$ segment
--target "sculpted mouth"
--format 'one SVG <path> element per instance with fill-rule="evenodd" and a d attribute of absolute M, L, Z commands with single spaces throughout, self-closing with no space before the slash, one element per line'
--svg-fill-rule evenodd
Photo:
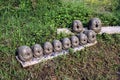
<path fill-rule="evenodd" d="M 95 27 L 98 27 L 100 25 L 96 24 Z"/>
<path fill-rule="evenodd" d="M 79 26 L 77 24 L 77 29 L 79 29 Z"/>
<path fill-rule="evenodd" d="M 57 47 L 60 48 L 60 46 Z"/>
<path fill-rule="evenodd" d="M 69 46 L 69 44 L 66 45 Z"/>

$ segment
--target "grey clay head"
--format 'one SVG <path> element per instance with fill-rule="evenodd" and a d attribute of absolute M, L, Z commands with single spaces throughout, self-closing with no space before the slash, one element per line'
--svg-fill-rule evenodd
<path fill-rule="evenodd" d="M 87 44 L 87 40 L 88 40 L 87 36 L 83 33 L 82 33 L 78 34 L 78 36 L 80 45 L 84 45 Z"/>
<path fill-rule="evenodd" d="M 79 20 L 74 20 L 72 24 L 72 27 L 73 31 L 78 33 L 83 31 L 83 26 L 81 21 Z"/>
<path fill-rule="evenodd" d="M 102 24 L 100 19 L 98 18 L 94 18 L 90 20 L 89 23 L 89 29 L 90 29 L 96 32 L 97 33 L 98 33 L 102 30 L 101 29 Z"/>
<path fill-rule="evenodd" d="M 62 42 L 63 48 L 64 49 L 69 49 L 71 46 L 71 42 L 69 38 L 63 38 Z"/>
<path fill-rule="evenodd" d="M 90 43 L 92 43 L 96 41 L 96 33 L 92 30 L 87 30 L 84 32 L 87 36 L 89 44 Z"/>
<path fill-rule="evenodd" d="M 54 40 L 53 42 L 54 52 L 58 52 L 62 51 L 62 43 L 58 40 Z"/>
<path fill-rule="evenodd" d="M 40 46 L 42 45 L 36 44 L 33 46 L 32 45 L 32 49 L 34 57 L 39 58 L 37 57 L 42 57 L 43 55 L 43 48 Z"/>
<path fill-rule="evenodd" d="M 70 41 L 71 39 L 72 47 L 76 47 L 79 46 L 79 40 L 77 36 L 71 36 Z"/>
<path fill-rule="evenodd" d="M 43 47 L 44 51 L 44 54 L 48 54 L 47 55 L 52 53 L 53 51 L 53 47 L 51 43 L 49 42 L 45 42 Z"/>
<path fill-rule="evenodd" d="M 26 61 L 30 61 L 32 58 L 33 57 L 31 48 L 28 46 L 21 46 L 20 48 L 19 46 L 17 53 L 18 51 L 18 56 L 20 60 L 26 62 Z"/>

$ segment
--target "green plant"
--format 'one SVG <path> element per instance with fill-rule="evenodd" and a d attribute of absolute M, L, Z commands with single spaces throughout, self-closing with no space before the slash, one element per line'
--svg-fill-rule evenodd
<path fill-rule="evenodd" d="M 104 26 L 105 25 L 119 25 L 120 23 L 119 18 L 120 20 L 119 9 L 118 9 L 113 8 L 111 12 L 111 10 L 106 10 L 110 12 L 108 12 L 96 11 L 93 7 L 95 6 L 93 5 L 88 5 L 88 3 L 83 1 L 77 0 L 61 0 L 25 0 L 0 0 L 0 79 L 3 80 L 14 80 L 19 79 L 17 80 L 30 79 L 36 80 L 45 79 L 50 79 L 53 75 L 59 79 L 59 80 L 64 79 L 71 79 L 75 80 L 82 79 L 92 79 L 90 80 L 97 79 L 111 79 L 116 80 L 116 75 L 111 75 L 115 73 L 116 73 L 119 66 L 120 61 L 119 63 L 120 52 L 119 47 L 120 47 L 120 43 L 119 39 L 120 35 L 109 35 L 105 34 L 101 36 L 100 35 L 96 36 L 98 37 L 98 43 L 97 45 L 79 52 L 73 53 L 72 54 L 72 50 L 70 55 L 66 55 L 59 57 L 56 58 L 52 60 L 38 64 L 34 66 L 23 69 L 15 57 L 15 53 L 18 46 L 25 45 L 31 46 L 36 43 L 43 45 L 42 44 L 47 41 L 51 42 L 55 39 L 59 39 L 59 40 L 65 37 L 69 37 L 70 35 L 61 34 L 59 35 L 56 34 L 56 29 L 59 27 L 70 27 L 73 20 L 77 19 L 81 20 L 84 26 L 86 27 L 90 18 L 97 17 L 99 17 L 102 21 Z M 47 68 L 45 64 L 53 64 L 54 69 L 47 66 Z M 116 6 L 107 6 L 105 3 L 106 8 L 110 8 L 114 7 L 119 8 L 116 4 Z M 96 7 L 96 8 L 100 7 L 104 7 L 100 5 L 100 6 Z M 113 3 L 116 1 L 112 2 Z M 94 3 L 97 4 L 99 3 Z"/>

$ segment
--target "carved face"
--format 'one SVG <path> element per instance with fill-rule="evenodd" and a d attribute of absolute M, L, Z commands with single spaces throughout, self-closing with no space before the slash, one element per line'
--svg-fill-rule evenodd
<path fill-rule="evenodd" d="M 71 42 L 69 38 L 63 38 L 62 42 L 63 46 L 63 49 L 67 49 L 71 47 Z"/>
<path fill-rule="evenodd" d="M 80 45 L 84 45 L 87 44 L 87 40 L 88 40 L 86 35 L 84 33 L 80 33 L 79 35 L 78 33 L 78 37 L 79 39 Z"/>
<path fill-rule="evenodd" d="M 53 43 L 54 50 L 55 52 L 59 52 L 62 51 L 62 43 L 58 40 L 54 40 Z"/>
<path fill-rule="evenodd" d="M 102 27 L 101 20 L 98 18 L 94 18 L 90 20 L 89 23 L 89 29 L 90 29 L 96 32 L 97 33 L 99 33 L 101 30 L 101 25 Z"/>
<path fill-rule="evenodd" d="M 24 61 L 28 61 L 32 59 L 32 57 L 33 57 L 31 48 L 27 46 L 21 46 L 20 48 L 19 46 L 17 53 L 18 51 L 18 56 L 20 60 L 26 62 Z"/>
<path fill-rule="evenodd" d="M 77 47 L 79 45 L 79 41 L 78 37 L 74 36 L 70 36 L 72 37 L 69 39 L 71 39 L 72 47 Z"/>
<path fill-rule="evenodd" d="M 37 57 L 35 58 L 43 56 L 43 50 L 41 46 L 42 45 L 36 44 L 33 46 L 32 45 L 32 49 L 34 57 Z"/>
<path fill-rule="evenodd" d="M 74 32 L 82 32 L 83 30 L 83 26 L 80 20 L 74 20 L 73 23 L 72 27 Z"/>
<path fill-rule="evenodd" d="M 53 51 L 53 47 L 51 43 L 50 42 L 46 42 L 45 44 L 44 42 L 44 54 L 48 54 L 47 55 L 52 53 Z"/>
<path fill-rule="evenodd" d="M 87 36 L 88 38 L 88 42 L 91 43 L 96 41 L 96 33 L 92 30 L 88 30 L 84 32 Z"/>

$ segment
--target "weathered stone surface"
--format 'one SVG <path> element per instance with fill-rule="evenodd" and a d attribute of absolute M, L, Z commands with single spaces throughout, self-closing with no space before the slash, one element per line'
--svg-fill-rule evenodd
<path fill-rule="evenodd" d="M 71 36 L 70 40 L 71 40 L 72 47 L 76 47 L 79 46 L 79 40 L 77 36 Z"/>
<path fill-rule="evenodd" d="M 40 44 L 36 44 L 31 47 L 33 52 L 34 57 L 39 58 L 37 57 L 42 57 L 43 55 L 43 49 Z"/>
<path fill-rule="evenodd" d="M 81 21 L 79 20 L 74 20 L 72 24 L 72 27 L 73 31 L 78 33 L 83 31 L 83 26 Z"/>
<path fill-rule="evenodd" d="M 87 30 L 83 32 L 86 34 L 86 35 L 88 39 L 88 42 L 91 43 L 95 42 L 96 40 L 96 33 L 92 30 Z"/>
<path fill-rule="evenodd" d="M 101 29 L 102 24 L 100 19 L 98 18 L 94 18 L 90 20 L 89 23 L 89 27 L 87 27 L 91 30 L 96 31 L 94 32 L 98 33 L 102 30 Z"/>
<path fill-rule="evenodd" d="M 51 43 L 49 42 L 45 42 L 43 47 L 44 51 L 44 55 L 45 53 L 47 55 L 52 53 L 53 51 L 53 47 Z"/>
<path fill-rule="evenodd" d="M 87 36 L 83 33 L 81 33 L 76 36 L 78 36 L 80 45 L 84 45 L 87 44 L 87 40 L 88 40 Z"/>
<path fill-rule="evenodd" d="M 64 49 L 69 49 L 71 46 L 71 42 L 69 38 L 63 38 L 62 42 L 63 48 Z"/>
<path fill-rule="evenodd" d="M 62 51 L 62 43 L 58 40 L 54 40 L 53 42 L 54 52 L 58 52 Z"/>
<path fill-rule="evenodd" d="M 33 56 L 31 48 L 28 46 L 22 46 L 18 48 L 18 51 L 17 49 L 19 59 L 24 62 L 29 61 L 33 58 Z"/>

